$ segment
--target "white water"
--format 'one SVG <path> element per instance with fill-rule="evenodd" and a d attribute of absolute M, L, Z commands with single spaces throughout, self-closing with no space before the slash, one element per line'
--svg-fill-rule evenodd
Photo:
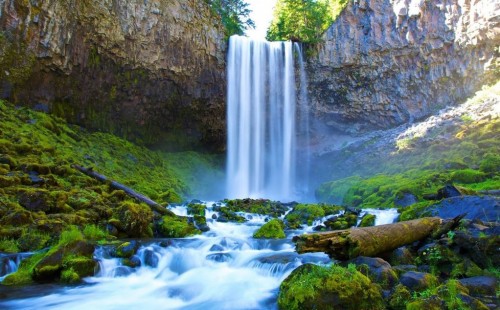
<path fill-rule="evenodd" d="M 277 200 L 292 200 L 296 198 L 298 189 L 296 182 L 297 178 L 296 104 L 297 100 L 293 48 L 292 42 L 269 42 L 237 36 L 232 36 L 229 41 L 228 62 L 227 121 L 228 136 L 227 196 L 231 198 L 259 198 L 264 197 Z M 305 88 L 305 75 L 302 74 L 301 87 Z M 304 72 L 303 63 L 300 70 Z M 300 50 L 299 44 L 295 49 Z"/>
<path fill-rule="evenodd" d="M 143 245 L 138 252 L 142 265 L 134 270 L 121 264 L 120 259 L 110 257 L 105 248 L 97 250 L 95 256 L 100 262 L 101 270 L 97 276 L 85 279 L 87 285 L 64 288 L 45 296 L 23 299 L 0 301 L 0 309 L 128 309 L 132 308 L 151 309 L 275 309 L 279 285 L 292 270 L 305 262 L 329 262 L 328 256 L 321 253 L 299 255 L 295 253 L 290 234 L 286 240 L 253 240 L 252 235 L 264 222 L 265 217 L 253 215 L 251 221 L 243 224 L 214 222 L 210 217 L 215 211 L 211 211 L 206 214 L 210 231 L 196 237 L 184 239 L 173 239 L 171 246 L 163 247 L 157 242 Z M 172 210 L 178 214 L 185 214 L 185 207 L 178 207 Z M 298 234 L 303 231 L 293 231 Z"/>

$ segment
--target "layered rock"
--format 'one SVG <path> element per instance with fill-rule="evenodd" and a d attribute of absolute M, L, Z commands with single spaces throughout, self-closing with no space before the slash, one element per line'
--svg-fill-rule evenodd
<path fill-rule="evenodd" d="M 169 140 L 177 147 L 201 141 L 211 145 L 221 145 L 224 141 L 225 46 L 223 29 L 218 18 L 211 11 L 205 2 L 200 0 L 140 0 L 125 1 L 121 0 L 63 0 L 1 0 L 0 5 L 0 62 L 0 98 L 8 98 L 14 102 L 52 111 L 74 122 L 93 128 L 113 131 L 127 137 L 153 143 Z"/>
<path fill-rule="evenodd" d="M 309 59 L 310 94 L 314 110 L 331 128 L 354 133 L 377 128 L 386 128 L 427 116 L 439 107 L 458 102 L 468 97 L 482 85 L 498 78 L 500 31 L 500 2 L 488 0 L 443 0 L 435 1 L 413 0 L 356 0 L 350 2 L 333 25 L 326 31 L 315 55 Z"/>

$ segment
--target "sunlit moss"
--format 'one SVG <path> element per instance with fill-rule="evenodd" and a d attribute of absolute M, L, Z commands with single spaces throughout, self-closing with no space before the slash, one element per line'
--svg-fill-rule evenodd
<path fill-rule="evenodd" d="M 254 232 L 253 237 L 255 238 L 278 239 L 283 239 L 286 237 L 285 234 L 283 230 L 285 225 L 284 224 L 281 220 L 277 219 L 272 219 L 266 223 L 262 226 L 256 231 Z"/>

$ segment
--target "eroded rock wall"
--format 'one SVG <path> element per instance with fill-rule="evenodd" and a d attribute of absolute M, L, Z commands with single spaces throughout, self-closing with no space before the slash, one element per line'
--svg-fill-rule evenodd
<path fill-rule="evenodd" d="M 225 140 L 225 44 L 223 29 L 219 20 L 203 0 L 0 0 L 0 95 L 17 103 L 50 110 L 74 122 L 92 128 L 112 131 L 132 139 L 136 139 L 153 144 L 165 142 L 174 148 L 188 148 L 200 143 L 215 147 L 223 147 Z"/>
<path fill-rule="evenodd" d="M 462 101 L 482 86 L 499 78 L 500 10 L 500 0 L 352 0 L 323 37 L 324 43 L 320 44 L 314 56 L 309 58 L 310 93 L 314 110 L 319 118 L 323 119 L 330 128 L 356 134 L 368 130 L 386 128 L 427 116 L 440 107 Z"/>

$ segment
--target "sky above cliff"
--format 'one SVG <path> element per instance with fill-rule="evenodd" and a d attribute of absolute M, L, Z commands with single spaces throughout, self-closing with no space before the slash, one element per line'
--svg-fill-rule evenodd
<path fill-rule="evenodd" d="M 248 0 L 246 1 L 249 5 L 249 7 L 252 11 L 250 18 L 255 22 L 256 28 L 247 30 L 246 35 L 253 38 L 257 38 L 264 39 L 268 28 L 273 16 L 273 9 L 277 0 Z"/>

